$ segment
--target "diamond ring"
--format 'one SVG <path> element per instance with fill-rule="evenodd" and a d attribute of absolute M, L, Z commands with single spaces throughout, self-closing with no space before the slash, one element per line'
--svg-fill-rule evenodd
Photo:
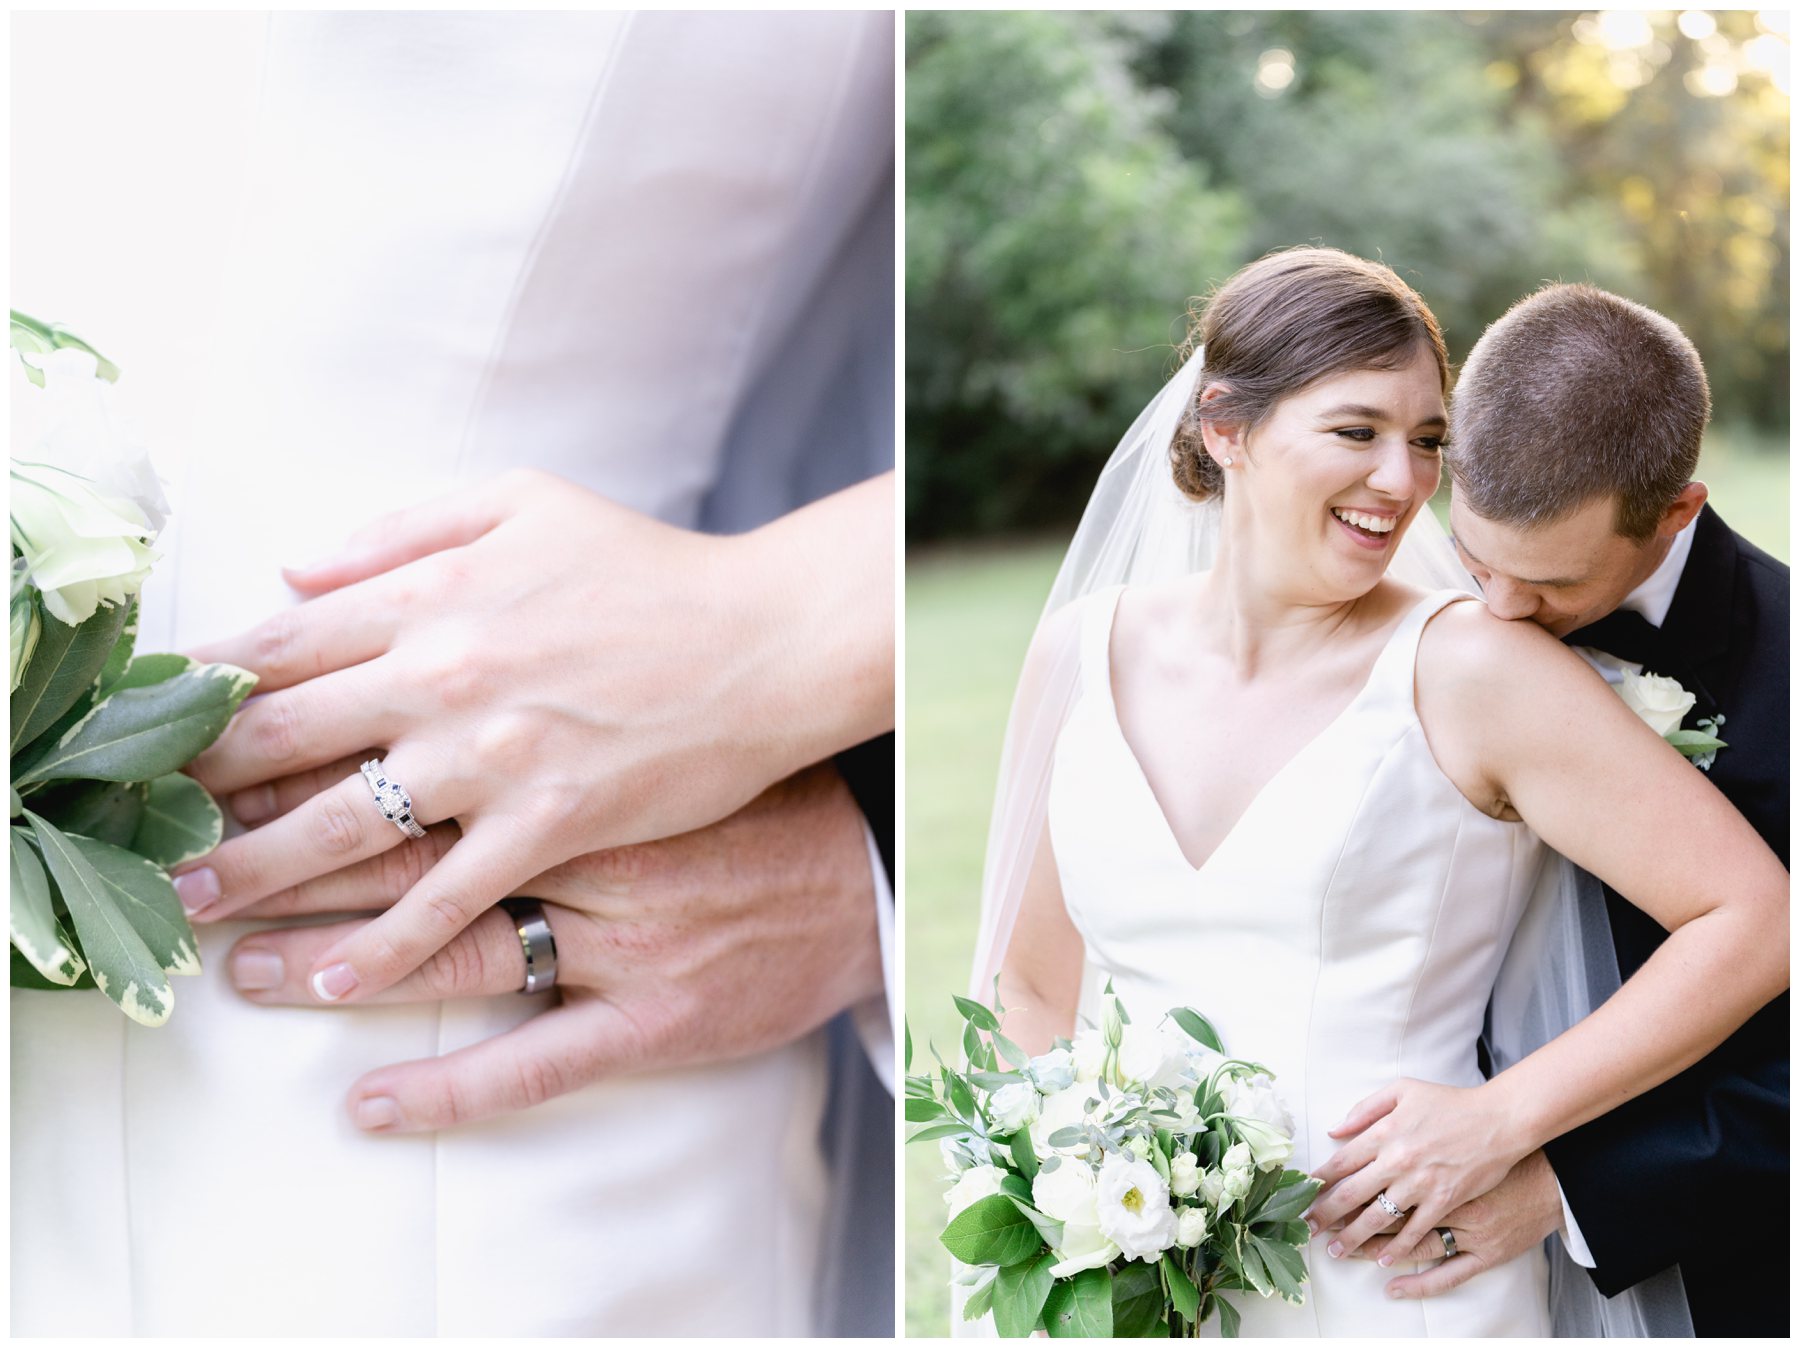
<path fill-rule="evenodd" d="M 362 764 L 360 771 L 372 790 L 378 807 L 385 818 L 396 825 L 409 838 L 424 838 L 426 830 L 415 820 L 412 811 L 412 800 L 402 786 L 385 778 L 381 759 L 374 759 Z"/>
<path fill-rule="evenodd" d="M 520 992 L 531 994 L 549 990 L 555 984 L 557 968 L 556 942 L 542 902 L 532 897 L 502 899 L 499 904 L 511 918 L 520 941 L 525 959 L 526 981 Z"/>
<path fill-rule="evenodd" d="M 1395 1204 L 1388 1196 L 1384 1190 L 1376 1195 L 1374 1201 L 1385 1212 L 1392 1218 L 1399 1219 L 1404 1216 L 1404 1211 Z"/>

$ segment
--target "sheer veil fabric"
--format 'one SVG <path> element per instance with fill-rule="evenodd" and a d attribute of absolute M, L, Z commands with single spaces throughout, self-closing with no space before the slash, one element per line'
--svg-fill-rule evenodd
<path fill-rule="evenodd" d="M 970 996 L 990 998 L 1046 824 L 1055 745 L 1078 694 L 1078 600 L 1109 587 L 1152 583 L 1211 568 L 1224 515 L 1218 501 L 1196 502 L 1179 491 L 1170 474 L 1169 450 L 1174 433 L 1203 376 L 1204 351 L 1195 351 L 1138 416 L 1102 469 L 1033 635 L 1009 718 L 984 867 L 980 929 L 971 974 Z M 1617 967 L 1605 912 L 1581 901 L 1575 866 L 1550 853 L 1488 1003 L 1488 1042 L 1496 1071 L 1512 1064 L 1580 1019 L 1619 987 Z M 1548 1241 L 1553 1319 L 1558 1336 L 1693 1336 L 1678 1270 L 1672 1269 L 1613 1299 L 1603 1298 L 1554 1236 Z M 1480 593 L 1429 509 L 1416 515 L 1388 574 L 1422 589 Z M 1090 963 L 1083 980 L 1082 1013 L 1092 1008 L 1101 977 Z M 1469 988 L 1469 996 L 1488 998 L 1489 988 Z"/>

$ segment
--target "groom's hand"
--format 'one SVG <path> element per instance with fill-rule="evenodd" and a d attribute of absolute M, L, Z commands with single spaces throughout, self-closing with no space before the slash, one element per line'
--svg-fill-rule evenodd
<path fill-rule="evenodd" d="M 1390 1249 L 1395 1235 L 1376 1236 L 1353 1252 L 1355 1258 L 1374 1259 L 1391 1252 L 1397 1262 L 1433 1263 L 1426 1271 L 1394 1278 L 1387 1285 L 1390 1296 L 1412 1300 L 1439 1295 L 1530 1250 L 1562 1226 L 1562 1202 L 1554 1174 L 1544 1153 L 1539 1149 L 1518 1162 L 1497 1187 L 1454 1210 L 1439 1224 L 1452 1230 L 1458 1254 L 1445 1259 L 1441 1240 L 1435 1231 L 1410 1250 Z"/>
<path fill-rule="evenodd" d="M 557 943 L 559 1004 L 496 1038 L 453 1053 L 379 1069 L 356 1081 L 347 1098 L 351 1118 L 368 1131 L 428 1131 L 527 1107 L 611 1075 L 733 1059 L 786 1044 L 883 989 L 871 864 L 860 812 L 835 767 L 823 764 L 784 781 L 720 823 L 673 838 L 580 856 L 518 888 L 543 903 Z M 386 1004 L 517 993 L 525 978 L 519 938 L 504 910 L 491 909 L 416 972 L 369 1000 Z M 250 906 L 241 916 L 270 918 L 386 908 L 399 900 L 455 841 L 448 826 L 371 861 L 307 882 Z M 242 995 L 257 1003 L 320 1007 L 306 980 L 318 954 L 362 921 L 258 932 L 237 942 L 227 963 Z"/>

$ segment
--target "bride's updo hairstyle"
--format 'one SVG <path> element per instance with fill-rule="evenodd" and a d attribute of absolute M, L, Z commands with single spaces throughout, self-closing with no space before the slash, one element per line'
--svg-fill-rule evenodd
<path fill-rule="evenodd" d="M 1439 325 L 1421 297 L 1388 267 L 1330 248 L 1304 247 L 1275 252 L 1247 265 L 1219 286 L 1197 311 L 1183 356 L 1204 347 L 1204 366 L 1170 448 L 1175 483 L 1188 497 L 1206 501 L 1222 492 L 1224 472 L 1203 446 L 1204 424 L 1256 427 L 1279 401 L 1323 379 L 1355 370 L 1404 368 L 1422 346 L 1432 351 L 1446 396 L 1450 386 L 1449 360 Z M 1202 403 L 1199 394 L 1212 384 L 1224 384 L 1228 391 Z"/>

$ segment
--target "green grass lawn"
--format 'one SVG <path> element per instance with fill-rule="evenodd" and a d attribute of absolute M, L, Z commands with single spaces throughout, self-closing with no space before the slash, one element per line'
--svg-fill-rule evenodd
<path fill-rule="evenodd" d="M 913 551 L 907 564 L 906 1006 L 919 1056 L 929 1061 L 926 1039 L 953 1046 L 959 1026 L 949 996 L 965 991 L 978 916 L 982 857 L 1004 725 L 1017 672 L 1067 540 Z M 1710 438 L 1701 469 L 1714 503 L 1735 528 L 1784 561 L 1788 554 L 1788 465 L 1783 446 L 1722 433 Z M 909 1335 L 938 1336 L 948 1330 L 947 1256 L 935 1240 L 943 1222 L 941 1168 L 935 1144 L 923 1144 L 906 1157 L 906 1330 Z"/>

